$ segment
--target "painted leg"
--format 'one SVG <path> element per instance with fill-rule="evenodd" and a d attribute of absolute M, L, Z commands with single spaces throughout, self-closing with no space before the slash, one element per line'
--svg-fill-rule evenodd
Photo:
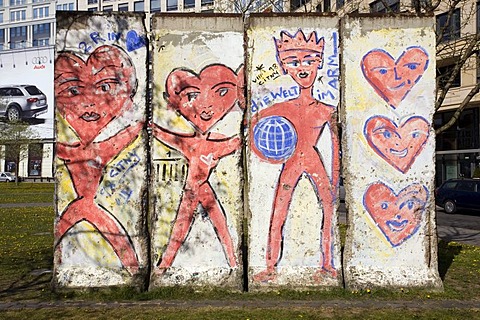
<path fill-rule="evenodd" d="M 158 272 L 162 273 L 172 265 L 178 251 L 183 244 L 191 227 L 195 210 L 198 203 L 198 199 L 194 192 L 190 190 L 185 190 L 181 202 L 174 224 L 167 247 L 158 266 Z"/>
<path fill-rule="evenodd" d="M 258 274 L 253 277 L 254 280 L 263 282 L 273 280 L 276 278 L 276 266 L 279 261 L 282 248 L 283 236 L 283 228 L 287 217 L 288 211 L 294 190 L 302 173 L 296 168 L 285 165 L 280 175 L 275 195 L 270 224 L 267 248 L 266 261 L 266 270 Z"/>
<path fill-rule="evenodd" d="M 234 268 L 237 264 L 235 256 L 235 252 L 232 239 L 228 229 L 227 223 L 226 219 L 225 214 L 217 200 L 213 191 L 208 183 L 201 186 L 199 193 L 200 202 L 208 214 L 217 234 L 217 236 L 220 241 L 222 245 L 228 261 L 230 267 Z"/>

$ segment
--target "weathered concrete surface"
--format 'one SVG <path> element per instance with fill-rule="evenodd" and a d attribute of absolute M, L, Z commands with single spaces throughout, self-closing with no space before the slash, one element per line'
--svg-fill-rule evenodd
<path fill-rule="evenodd" d="M 434 157 L 435 143 L 432 119 L 434 111 L 435 67 L 435 47 L 434 18 L 403 17 L 389 18 L 346 17 L 342 22 L 343 105 L 345 110 L 342 115 L 343 133 L 342 149 L 348 216 L 348 227 L 344 258 L 344 272 L 346 287 L 351 288 L 380 287 L 442 287 L 437 268 L 435 209 L 433 196 L 434 186 Z"/>
<path fill-rule="evenodd" d="M 323 16 L 279 17 L 252 15 L 247 31 L 248 53 L 249 129 L 247 143 L 249 236 L 248 243 L 248 274 L 250 290 L 266 290 L 282 287 L 303 289 L 311 287 L 341 286 L 341 266 L 336 212 L 339 170 L 339 145 L 336 124 L 336 114 L 339 97 L 339 42 L 337 18 Z"/>
<path fill-rule="evenodd" d="M 54 284 L 58 287 L 97 287 L 119 285 L 143 286 L 148 263 L 146 222 L 143 204 L 146 190 L 146 135 L 143 129 L 146 116 L 146 56 L 147 52 L 143 14 L 110 14 L 58 13 L 55 70 L 56 122 L 56 198 Z"/>
<path fill-rule="evenodd" d="M 214 286 L 242 290 L 242 261 L 241 248 L 243 212 L 243 171 L 241 158 L 242 140 L 241 127 L 244 111 L 243 89 L 244 85 L 243 23 L 240 16 L 208 17 L 193 18 L 182 15 L 154 16 L 152 32 L 155 38 L 153 53 L 153 116 L 151 150 L 152 162 L 151 215 L 151 250 L 152 264 L 151 287 L 182 285 L 197 286 Z"/>

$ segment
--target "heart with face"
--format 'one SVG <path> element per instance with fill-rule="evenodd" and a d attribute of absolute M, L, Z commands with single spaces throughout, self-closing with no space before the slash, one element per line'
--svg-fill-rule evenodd
<path fill-rule="evenodd" d="M 427 188 L 417 183 L 412 184 L 403 189 L 397 194 L 389 187 L 380 182 L 369 186 L 364 195 L 364 206 L 378 227 L 393 247 L 398 246 L 415 234 L 419 228 L 428 198 Z"/>
<path fill-rule="evenodd" d="M 373 116 L 365 122 L 364 133 L 369 145 L 378 155 L 395 168 L 403 173 L 408 171 L 417 157 L 423 149 L 429 136 L 430 126 L 428 122 L 423 118 L 419 116 L 414 116 L 407 119 L 399 125 L 387 117 L 379 116 Z"/>
<path fill-rule="evenodd" d="M 198 74 L 191 70 L 187 69 L 177 69 L 171 72 L 167 78 L 166 85 L 165 99 L 167 100 L 169 107 L 175 110 L 185 118 L 198 130 L 205 134 L 209 130 L 229 112 L 235 105 L 238 101 L 242 106 L 241 100 L 243 96 L 243 67 L 237 73 L 225 65 L 215 64 L 206 67 Z"/>
<path fill-rule="evenodd" d="M 55 73 L 54 80 L 56 107 L 58 111 L 70 125 L 84 144 L 90 143 L 106 125 L 129 109 L 133 107 L 133 98 L 136 88 L 136 78 L 135 69 L 127 53 L 118 47 L 110 45 L 104 45 L 95 49 L 86 61 L 72 53 L 61 53 L 55 61 Z"/>
<path fill-rule="evenodd" d="M 391 107 L 396 108 L 420 79 L 427 68 L 429 60 L 428 55 L 424 49 L 420 47 L 410 47 L 405 50 L 396 61 L 388 52 L 380 49 L 376 49 L 369 52 L 362 58 L 361 67 L 365 77 L 375 90 Z"/>

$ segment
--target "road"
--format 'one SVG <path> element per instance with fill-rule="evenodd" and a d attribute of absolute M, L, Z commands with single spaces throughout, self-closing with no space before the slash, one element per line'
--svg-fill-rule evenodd
<path fill-rule="evenodd" d="M 480 213 L 470 212 L 464 212 L 453 214 L 446 214 L 441 207 L 437 207 L 436 213 L 437 219 L 437 231 L 439 238 L 449 242 L 451 241 L 469 244 L 477 246 L 480 246 Z M 345 204 L 341 203 L 339 207 L 339 218 L 341 223 L 346 223 L 346 215 Z"/>

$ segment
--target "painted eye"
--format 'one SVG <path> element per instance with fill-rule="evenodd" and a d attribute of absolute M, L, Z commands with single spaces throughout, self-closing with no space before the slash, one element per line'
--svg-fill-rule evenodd
<path fill-rule="evenodd" d="M 295 60 L 290 62 L 289 62 L 286 64 L 290 67 L 298 67 L 300 63 L 298 62 L 300 61 Z"/>
<path fill-rule="evenodd" d="M 101 90 L 104 92 L 106 92 L 110 91 L 110 87 L 111 88 L 109 84 L 108 83 L 104 83 L 100 85 Z"/>
<path fill-rule="evenodd" d="M 414 206 L 414 202 L 412 201 L 408 201 L 407 204 L 408 209 L 411 210 Z"/>
<path fill-rule="evenodd" d="M 69 91 L 71 95 L 76 96 L 80 94 L 80 90 L 79 92 L 78 87 L 72 87 L 68 89 L 70 90 Z"/>
<path fill-rule="evenodd" d="M 221 96 L 224 96 L 228 93 L 229 89 L 227 88 L 221 88 L 218 90 L 218 94 Z"/>
<path fill-rule="evenodd" d="M 390 131 L 386 130 L 382 132 L 384 133 L 383 134 L 384 138 L 389 139 L 392 137 L 392 133 Z"/>
<path fill-rule="evenodd" d="M 418 64 L 416 63 L 409 63 L 404 66 L 411 70 L 415 70 L 418 66 Z"/>
<path fill-rule="evenodd" d="M 388 203 L 387 202 L 383 202 L 381 205 L 381 208 L 385 210 L 386 209 L 388 208 Z"/>
<path fill-rule="evenodd" d="M 307 66 L 309 66 L 313 64 L 314 62 L 314 60 L 306 60 L 302 62 L 302 65 Z"/>
<path fill-rule="evenodd" d="M 413 138 L 418 138 L 420 135 L 420 133 L 416 131 L 417 132 L 413 132 L 412 135 Z"/>
<path fill-rule="evenodd" d="M 187 93 L 187 97 L 189 102 L 192 102 L 193 101 L 198 97 L 199 93 L 197 92 L 189 92 L 191 93 Z"/>
<path fill-rule="evenodd" d="M 383 75 L 387 73 L 388 72 L 387 69 L 381 68 L 383 69 L 379 69 L 379 73 Z"/>

